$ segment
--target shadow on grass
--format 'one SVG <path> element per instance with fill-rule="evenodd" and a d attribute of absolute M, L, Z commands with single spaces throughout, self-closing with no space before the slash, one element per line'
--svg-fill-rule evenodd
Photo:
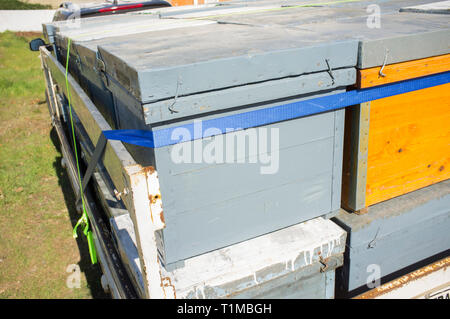
<path fill-rule="evenodd" d="M 102 298 L 100 299 L 110 298 L 110 295 L 105 293 L 101 285 L 101 280 L 102 272 L 99 264 L 93 265 L 91 263 L 87 240 L 83 234 L 80 227 L 78 238 L 76 240 L 80 254 L 80 260 L 78 264 L 80 267 L 81 272 L 85 274 L 87 282 L 93 298 Z M 55 158 L 53 165 L 57 175 L 59 184 L 62 189 L 71 222 L 73 228 L 81 216 L 77 211 L 75 205 L 75 195 L 73 191 L 69 177 L 65 168 L 62 167 L 61 163 L 62 155 Z M 57 149 L 61 154 L 60 142 L 54 128 L 53 127 L 50 133 L 50 138 Z"/>

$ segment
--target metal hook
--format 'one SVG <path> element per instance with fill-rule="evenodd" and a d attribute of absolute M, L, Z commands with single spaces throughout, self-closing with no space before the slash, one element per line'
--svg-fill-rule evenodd
<path fill-rule="evenodd" d="M 181 77 L 179 77 L 177 81 L 177 84 L 174 100 L 173 102 L 168 108 L 172 115 L 174 113 L 179 113 L 179 111 L 173 109 L 173 107 L 175 104 L 177 100 L 178 96 L 178 90 L 181 83 Z"/>
<path fill-rule="evenodd" d="M 385 76 L 387 75 L 382 72 L 387 62 L 387 60 L 389 49 L 386 48 L 384 60 L 383 64 L 379 72 L 379 75 L 382 77 L 387 77 Z"/>
<path fill-rule="evenodd" d="M 332 72 L 332 68 L 331 68 L 329 63 L 329 59 L 325 59 L 328 69 L 327 71 L 330 76 L 332 80 L 332 85 L 336 84 L 335 83 L 335 80 L 333 75 Z"/>
<path fill-rule="evenodd" d="M 377 231 L 374 238 L 368 243 L 368 248 L 370 249 L 375 247 L 377 238 L 378 236 L 379 230 L 380 232 L 380 227 L 378 227 Z"/>

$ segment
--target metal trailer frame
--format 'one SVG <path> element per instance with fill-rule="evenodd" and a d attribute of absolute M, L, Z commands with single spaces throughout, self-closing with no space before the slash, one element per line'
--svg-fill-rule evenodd
<path fill-rule="evenodd" d="M 94 201 L 91 191 L 87 190 L 83 195 L 87 212 L 89 219 L 99 262 L 103 273 L 102 280 L 102 286 L 105 291 L 109 291 L 114 298 L 136 298 L 136 292 L 129 279 L 125 269 L 120 261 L 119 256 L 110 237 L 110 233 L 100 216 L 100 209 Z M 46 91 L 47 103 L 52 119 L 52 124 L 59 139 L 61 150 L 63 156 L 62 165 L 66 169 L 72 189 L 74 190 L 75 194 L 79 194 L 80 190 L 77 175 L 75 160 L 71 145 L 68 140 L 65 131 L 57 113 L 59 113 L 55 98 L 55 85 L 52 84 L 52 80 L 47 69 L 43 68 L 47 86 Z"/>
<path fill-rule="evenodd" d="M 164 227 L 164 222 L 161 218 L 161 207 L 157 172 L 151 167 L 143 167 L 137 164 L 126 150 L 122 143 L 117 141 L 107 141 L 102 158 L 103 168 L 98 164 L 96 177 L 102 176 L 106 180 L 110 179 L 116 187 L 113 191 L 117 197 L 121 198 L 133 221 L 139 255 L 145 257 L 140 259 L 145 289 L 144 297 L 161 298 L 174 296 L 174 290 L 161 274 L 157 249 L 155 232 Z M 65 163 L 72 186 L 76 195 L 80 194 L 80 189 L 73 152 L 63 127 L 64 118 L 67 118 L 63 106 L 67 90 L 65 83 L 65 70 L 52 54 L 44 47 L 40 47 L 40 55 L 46 82 L 46 91 L 51 118 L 61 143 L 61 147 Z M 122 298 L 133 298 L 138 296 L 127 275 L 111 237 L 107 235 L 108 229 L 100 217 L 99 207 L 95 205 L 93 195 L 85 191 L 82 195 L 87 205 L 87 212 L 92 226 L 95 244 L 102 269 L 113 297 Z M 86 134 L 91 141 L 98 141 L 102 131 L 111 129 L 108 124 L 75 80 L 68 74 L 67 79 L 71 96 L 71 104 L 77 118 L 86 130 Z M 160 285 L 148 285 L 159 281 Z"/>
<path fill-rule="evenodd" d="M 450 257 L 447 257 L 423 267 L 391 281 L 387 283 L 355 297 L 354 299 L 450 299 Z"/>

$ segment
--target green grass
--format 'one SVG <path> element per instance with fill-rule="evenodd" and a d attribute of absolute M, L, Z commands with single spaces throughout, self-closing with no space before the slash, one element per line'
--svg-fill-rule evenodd
<path fill-rule="evenodd" d="M 51 5 L 34 4 L 18 0 L 1 0 L 0 3 L 0 10 L 28 10 L 33 9 L 31 10 L 38 9 L 51 9 Z"/>
<path fill-rule="evenodd" d="M 105 297 L 101 290 L 99 279 L 101 273 L 98 265 L 90 265 L 88 249 L 82 235 L 76 240 L 72 238 L 72 228 L 79 216 L 73 206 L 74 198 L 66 173 L 60 166 L 61 156 L 55 135 L 52 131 L 44 91 L 44 80 L 37 52 L 28 51 L 28 41 L 37 35 L 6 33 L 0 33 L 0 298 L 82 298 Z M 81 288 L 68 288 L 65 283 L 69 275 L 65 269 L 71 264 L 78 264 L 81 269 Z"/>

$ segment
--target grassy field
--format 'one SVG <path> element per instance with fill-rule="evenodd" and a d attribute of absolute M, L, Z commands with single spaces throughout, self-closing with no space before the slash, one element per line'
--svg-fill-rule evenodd
<path fill-rule="evenodd" d="M 91 266 L 86 242 L 82 239 L 82 235 L 76 240 L 72 238 L 72 228 L 79 216 L 73 206 L 73 194 L 65 170 L 60 167 L 61 155 L 55 134 L 52 130 L 44 93 L 44 81 L 37 53 L 28 50 L 28 41 L 37 35 L 6 32 L 0 34 L 0 298 L 97 298 L 106 297 L 101 288 L 99 280 L 101 273 L 98 265 Z M 70 264 L 78 264 L 81 269 L 81 288 L 67 288 L 66 281 L 70 274 L 65 271 Z"/>
<path fill-rule="evenodd" d="M 52 7 L 51 5 L 47 4 L 34 3 L 30 3 L 26 1 L 20 0 L 1 0 L 0 3 L 0 10 L 23 10 L 44 9 L 51 9 Z"/>
<path fill-rule="evenodd" d="M 0 10 L 19 10 L 42 9 L 57 9 L 62 2 L 71 2 L 76 4 L 98 2 L 105 2 L 101 0 L 72 0 L 68 1 L 64 0 L 0 0 Z"/>

